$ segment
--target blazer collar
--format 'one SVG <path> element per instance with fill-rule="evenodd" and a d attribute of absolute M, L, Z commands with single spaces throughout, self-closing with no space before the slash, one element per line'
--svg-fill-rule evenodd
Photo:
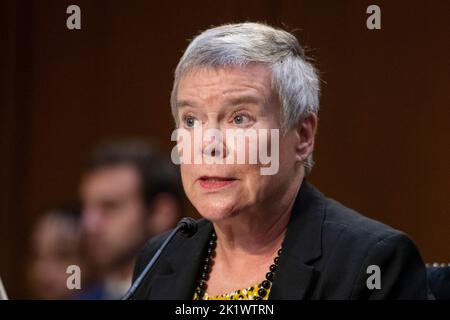
<path fill-rule="evenodd" d="M 270 299 L 290 299 L 294 300 L 307 298 L 308 290 L 313 281 L 315 272 L 314 267 L 308 264 L 321 256 L 322 227 L 325 207 L 322 194 L 304 179 L 301 186 L 294 204 L 283 247 L 282 253 L 280 257 L 279 266 L 270 294 Z M 159 272 L 155 276 L 147 292 L 147 296 L 151 299 L 183 300 L 192 299 L 196 283 L 196 279 L 201 266 L 205 250 L 213 230 L 212 224 L 206 220 L 200 219 L 198 232 L 192 237 L 187 239 L 181 235 L 177 235 L 173 240 L 172 244 L 167 247 L 168 255 L 158 263 Z"/>
<path fill-rule="evenodd" d="M 316 272 L 310 263 L 319 258 L 322 253 L 322 227 L 325 214 L 325 207 L 324 196 L 308 182 L 304 179 L 293 207 L 292 213 L 283 245 L 283 249 L 279 262 L 279 267 L 274 280 L 269 299 L 282 300 L 290 299 L 295 300 L 308 298 L 308 292 L 313 283 Z"/>
<path fill-rule="evenodd" d="M 160 260 L 158 268 L 160 271 L 153 279 L 146 295 L 150 299 L 185 300 L 190 300 L 193 296 L 197 278 L 208 242 L 213 231 L 213 227 L 211 223 L 201 218 L 198 222 L 198 232 L 193 236 L 187 239 L 183 236 L 178 234 L 173 240 L 172 244 L 167 247 L 168 255 Z"/>

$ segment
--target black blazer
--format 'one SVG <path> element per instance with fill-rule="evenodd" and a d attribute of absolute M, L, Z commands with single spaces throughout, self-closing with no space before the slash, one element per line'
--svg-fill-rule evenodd
<path fill-rule="evenodd" d="M 427 267 L 427 275 L 429 287 L 431 292 L 435 299 L 440 300 L 450 300 L 450 266 L 446 267 Z"/>
<path fill-rule="evenodd" d="M 367 218 L 335 201 L 326 197 L 304 179 L 294 205 L 279 262 L 279 268 L 275 276 L 269 299 L 427 299 L 426 270 L 419 253 L 412 241 L 403 233 L 379 222 Z M 136 293 L 133 299 L 192 299 L 198 274 L 213 227 L 212 223 L 201 218 L 198 222 L 198 232 L 190 239 L 178 234 L 167 247 Z M 137 260 L 133 280 L 137 277 L 165 239 L 167 233 L 149 240 Z M 368 289 L 366 282 L 371 273 L 366 273 L 369 265 L 378 265 L 381 272 L 381 289 Z"/>

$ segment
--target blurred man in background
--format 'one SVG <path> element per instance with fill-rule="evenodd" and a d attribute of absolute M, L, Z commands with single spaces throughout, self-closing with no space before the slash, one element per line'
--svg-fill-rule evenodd
<path fill-rule="evenodd" d="M 73 297 L 76 292 L 68 289 L 67 284 L 67 280 L 70 275 L 66 273 L 68 266 L 74 265 L 78 266 L 83 270 L 83 262 L 80 242 L 81 238 L 80 217 L 78 209 L 72 208 L 68 209 L 60 209 L 50 211 L 42 216 L 37 222 L 33 230 L 31 241 L 31 252 L 27 276 L 34 298 L 39 299 L 68 299 Z M 86 280 L 86 274 L 82 273 L 85 280 Z"/>
<path fill-rule="evenodd" d="M 83 205 L 82 222 L 88 259 L 99 273 L 99 282 L 80 297 L 86 299 L 119 299 L 130 286 L 135 258 L 146 240 L 151 236 L 173 228 L 182 215 L 183 196 L 180 177 L 177 168 L 157 150 L 153 147 L 141 141 L 126 141 L 103 145 L 94 151 L 87 164 L 81 183 L 81 198 Z"/>

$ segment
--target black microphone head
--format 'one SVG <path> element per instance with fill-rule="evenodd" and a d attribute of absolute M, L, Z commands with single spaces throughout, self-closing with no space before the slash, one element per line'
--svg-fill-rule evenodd
<path fill-rule="evenodd" d="M 197 223 L 193 218 L 187 217 L 183 217 L 178 224 L 179 225 L 181 226 L 181 232 L 184 236 L 189 237 L 193 236 L 197 231 L 198 228 Z"/>

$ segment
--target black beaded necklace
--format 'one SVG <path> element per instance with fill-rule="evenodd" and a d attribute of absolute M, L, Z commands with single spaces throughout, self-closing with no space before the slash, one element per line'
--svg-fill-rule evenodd
<path fill-rule="evenodd" d="M 204 296 L 206 292 L 207 287 L 207 283 L 212 266 L 212 261 L 215 256 L 215 252 L 217 237 L 214 231 L 208 244 L 207 254 L 202 267 L 200 275 L 200 279 L 197 286 L 195 290 L 197 300 L 201 300 Z M 281 255 L 282 249 L 281 247 L 278 251 L 273 263 L 269 268 L 269 272 L 266 273 L 265 278 L 259 286 L 258 294 L 253 298 L 256 300 L 261 300 L 265 298 L 269 290 L 272 286 L 275 274 L 278 271 L 279 257 Z"/>

